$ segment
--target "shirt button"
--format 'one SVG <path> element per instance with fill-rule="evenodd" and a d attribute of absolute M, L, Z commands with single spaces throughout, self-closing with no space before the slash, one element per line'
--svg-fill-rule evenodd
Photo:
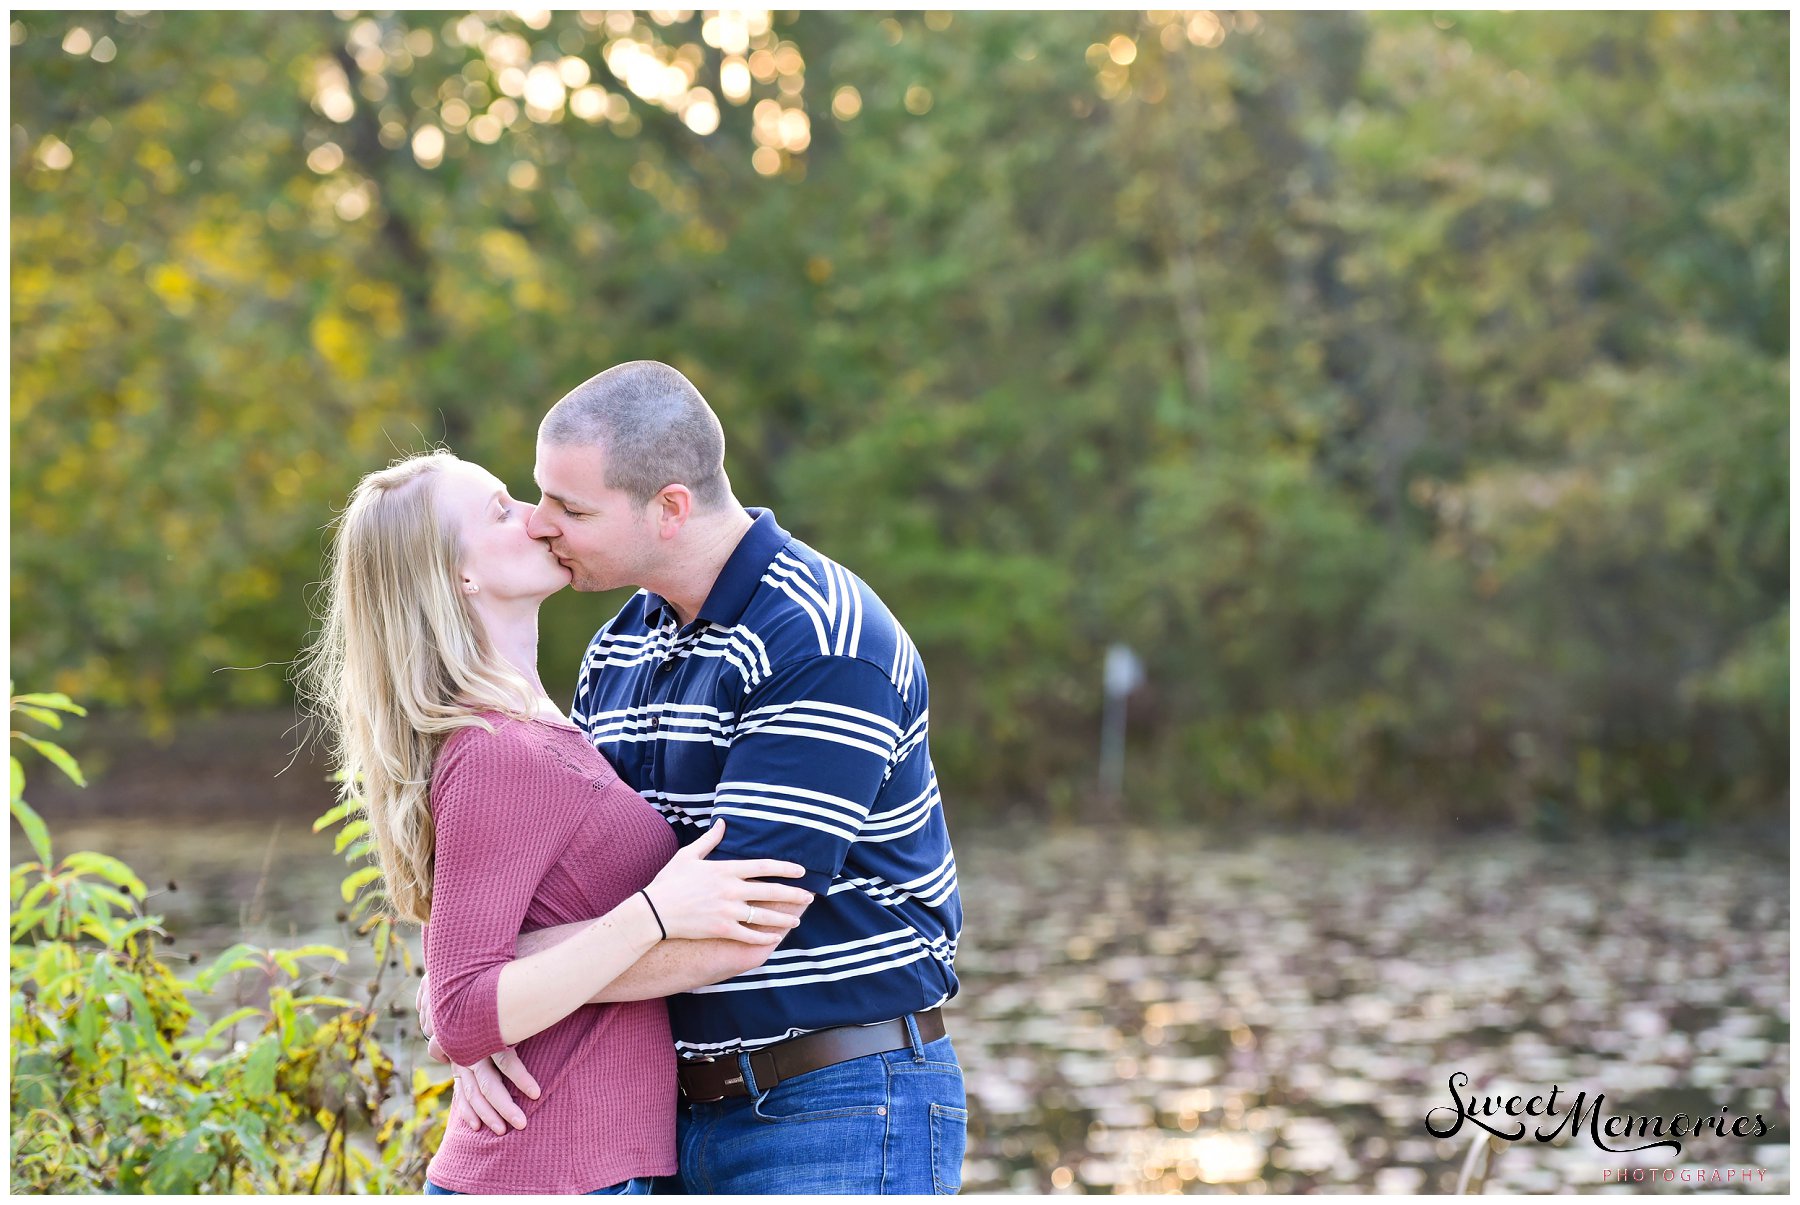
<path fill-rule="evenodd" d="M 652 732 L 660 730 L 660 717 L 653 717 L 649 726 Z"/>

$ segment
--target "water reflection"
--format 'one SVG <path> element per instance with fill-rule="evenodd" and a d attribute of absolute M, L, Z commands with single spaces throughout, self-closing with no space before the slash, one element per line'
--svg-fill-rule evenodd
<path fill-rule="evenodd" d="M 1773 1128 L 1762 1141 L 1690 1139 L 1679 1162 L 1768 1167 L 1764 1191 L 1787 1191 L 1788 870 L 1780 855 L 1716 844 L 1666 858 L 1633 841 L 1557 849 L 1510 838 L 1458 844 L 1307 836 L 1269 837 L 1226 849 L 1196 833 L 1073 833 L 1029 840 L 1016 833 L 957 833 L 968 926 L 959 963 L 966 991 L 954 1007 L 975 1118 L 964 1186 L 975 1192 L 1436 1192 L 1452 1188 L 1470 1134 L 1438 1141 L 1423 1130 L 1425 1111 L 1450 1102 L 1446 1078 L 1462 1069 L 1483 1094 L 1545 1092 L 1552 1083 L 1607 1094 L 1607 1112 L 1762 1112 Z M 1668 1165 L 1668 1152 L 1606 1157 L 1586 1140 L 1513 1144 L 1494 1161 L 1490 1191 L 1601 1190 L 1603 1167 Z"/>
<path fill-rule="evenodd" d="M 1762 1113 L 1772 1130 L 1760 1140 L 1691 1138 L 1682 1150 L 1605 1158 L 1589 1140 L 1515 1143 L 1495 1159 L 1489 1192 L 1604 1191 L 1603 1168 L 1719 1165 L 1767 1168 L 1751 1191 L 1788 1191 L 1789 877 L 1783 854 L 1713 842 L 1668 858 L 1629 840 L 1554 848 L 1515 838 L 1453 844 L 1311 836 L 1268 837 L 1228 847 L 1197 832 L 1033 835 L 959 828 L 955 833 L 967 919 L 950 1022 L 966 1066 L 972 1118 L 964 1189 L 976 1192 L 1442 1192 L 1452 1188 L 1470 1134 L 1435 1140 L 1422 1127 L 1426 1110 L 1449 1104 L 1446 1077 L 1465 1070 L 1478 1094 L 1604 1091 L 1607 1113 Z M 345 869 L 304 823 L 215 825 L 184 833 L 165 822 L 89 821 L 78 827 L 51 821 L 60 849 L 97 848 L 120 854 L 152 883 L 178 878 L 182 890 L 158 899 L 179 939 L 171 954 L 214 951 L 233 941 L 344 940 L 335 885 Z M 1635 1193 L 1693 1186 L 1611 1185 Z"/>

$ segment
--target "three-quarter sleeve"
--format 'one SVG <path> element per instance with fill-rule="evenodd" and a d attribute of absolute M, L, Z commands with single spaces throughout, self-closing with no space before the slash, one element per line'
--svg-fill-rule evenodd
<path fill-rule="evenodd" d="M 435 827 L 435 853 L 429 931 L 425 954 L 435 1035 L 454 1064 L 470 1065 L 504 1048 L 496 1003 L 501 970 L 516 957 L 517 937 L 540 883 L 571 838 L 578 819 L 566 808 L 559 808 L 544 764 L 527 745 L 504 729 L 492 734 L 476 729 L 454 735 L 434 768 L 431 796 Z"/>

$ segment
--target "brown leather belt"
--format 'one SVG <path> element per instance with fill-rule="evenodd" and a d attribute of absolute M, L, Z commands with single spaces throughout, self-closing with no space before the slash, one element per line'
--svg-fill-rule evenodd
<path fill-rule="evenodd" d="M 785 1080 L 859 1057 L 910 1048 L 912 1043 L 903 1017 L 877 1024 L 842 1026 L 806 1034 L 765 1047 L 749 1055 L 757 1089 L 766 1091 Z M 749 1093 L 737 1055 L 685 1061 L 679 1065 L 679 1081 L 684 1099 L 701 1104 Z M 943 1037 L 946 1032 L 940 1009 L 913 1014 L 921 1042 L 930 1043 Z"/>

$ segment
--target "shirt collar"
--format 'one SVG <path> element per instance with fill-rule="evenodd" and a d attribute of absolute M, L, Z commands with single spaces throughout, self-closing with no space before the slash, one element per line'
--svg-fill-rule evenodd
<path fill-rule="evenodd" d="M 736 624 L 776 554 L 791 538 L 789 533 L 779 526 L 771 509 L 751 507 L 744 510 L 754 520 L 722 568 L 698 614 L 698 618 L 715 625 L 728 627 Z M 644 614 L 653 627 L 677 620 L 674 610 L 661 596 L 651 592 L 646 596 Z"/>

